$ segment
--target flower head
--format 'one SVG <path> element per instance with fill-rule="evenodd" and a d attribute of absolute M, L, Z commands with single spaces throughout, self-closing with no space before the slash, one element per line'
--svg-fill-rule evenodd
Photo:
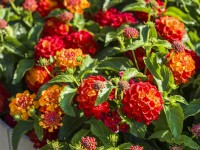
<path fill-rule="evenodd" d="M 143 150 L 143 147 L 138 145 L 134 145 L 130 147 L 130 150 Z"/>
<path fill-rule="evenodd" d="M 42 35 L 46 37 L 47 36 L 56 36 L 54 35 L 58 36 L 63 37 L 67 35 L 71 28 L 65 21 L 63 21 L 59 18 L 51 17 L 53 18 L 48 18 L 45 22 L 42 33 Z"/>
<path fill-rule="evenodd" d="M 118 110 L 113 110 L 115 111 L 112 111 L 104 115 L 101 120 L 103 121 L 103 122 L 111 131 L 116 133 L 120 131 L 125 132 L 127 132 L 129 128 L 129 127 L 126 123 L 122 123 L 122 120 L 120 116 L 117 111 Z"/>
<path fill-rule="evenodd" d="M 53 132 L 54 129 L 58 129 L 61 125 L 62 126 L 61 120 L 62 122 L 62 116 L 61 118 L 62 113 L 60 109 L 61 108 L 58 108 L 53 111 L 45 111 L 45 112 L 41 114 L 41 119 L 42 119 L 39 123 L 40 126 L 45 129 L 48 129 L 48 132 Z"/>
<path fill-rule="evenodd" d="M 119 27 L 124 23 L 136 24 L 137 22 L 137 20 L 133 17 L 132 13 L 123 13 L 114 8 L 112 8 L 108 9 L 108 10 L 104 12 L 101 10 L 95 14 L 94 19 L 97 22 L 102 26 L 111 26 L 115 28 L 118 28 Z"/>
<path fill-rule="evenodd" d="M 81 141 L 81 145 L 83 149 L 90 150 L 96 150 L 97 143 L 95 138 L 93 137 L 85 136 L 87 137 L 83 137 Z"/>
<path fill-rule="evenodd" d="M 94 36 L 88 32 L 83 30 L 82 30 L 78 32 L 72 32 L 71 34 L 67 35 L 65 40 L 66 48 L 74 48 L 72 49 L 80 48 L 83 52 L 85 54 L 89 54 L 93 57 L 97 50 L 97 43 L 93 40 Z"/>
<path fill-rule="evenodd" d="M 169 148 L 171 149 L 169 150 L 183 150 L 182 146 L 173 146 Z"/>
<path fill-rule="evenodd" d="M 32 116 L 31 113 L 32 110 L 36 108 L 38 108 L 38 104 L 37 101 L 34 100 L 36 96 L 35 94 L 30 94 L 27 90 L 22 93 L 20 93 L 16 94 L 16 97 L 12 98 L 12 100 L 10 104 L 9 103 L 10 110 L 10 114 L 13 116 L 17 116 L 21 119 L 23 120 L 27 120 L 29 116 Z"/>
<path fill-rule="evenodd" d="M 90 7 L 90 2 L 89 4 L 88 0 L 64 0 L 64 6 L 72 13 L 76 13 L 81 14 L 85 11 L 83 10 Z"/>
<path fill-rule="evenodd" d="M 175 83 L 178 85 L 182 83 L 187 83 L 192 76 L 194 75 L 195 71 L 195 63 L 192 57 L 189 53 L 185 52 L 186 51 L 174 53 L 174 51 L 172 51 L 166 55 L 168 56 L 166 57 L 168 61 L 167 63 L 167 67 L 171 70 L 174 77 Z"/>
<path fill-rule="evenodd" d="M 192 134 L 196 137 L 200 137 L 200 124 L 195 124 L 197 125 L 193 125 L 191 129 Z"/>
<path fill-rule="evenodd" d="M 6 20 L 2 19 L 0 19 L 0 29 L 5 29 L 7 25 L 7 24 Z"/>
<path fill-rule="evenodd" d="M 73 19 L 73 14 L 70 12 L 66 11 L 64 12 L 60 15 L 60 19 L 65 22 L 70 22 L 71 19 Z"/>
<path fill-rule="evenodd" d="M 177 18 L 167 16 L 163 16 L 158 19 L 156 19 L 156 27 L 157 31 L 161 37 L 165 38 L 163 39 L 170 41 L 168 42 L 177 41 L 181 41 L 183 37 L 186 32 L 184 27 L 184 23 L 180 22 Z"/>
<path fill-rule="evenodd" d="M 184 51 L 185 49 L 185 44 L 184 46 L 183 42 L 179 41 L 174 41 L 173 40 L 172 45 L 173 50 L 180 52 Z"/>
<path fill-rule="evenodd" d="M 148 125 L 149 124 L 154 120 L 158 119 L 158 116 L 163 108 L 163 103 L 162 94 L 157 90 L 156 86 L 151 85 L 149 82 L 136 82 L 138 83 L 132 82 L 134 83 L 131 83 L 129 90 L 125 91 L 123 100 L 122 101 L 123 106 L 122 107 L 122 112 L 129 118 L 133 118 L 137 121 L 139 122 L 143 122 Z"/>
<path fill-rule="evenodd" d="M 59 67 L 62 70 L 66 70 L 68 68 L 74 68 L 81 65 L 82 63 L 81 59 L 82 61 L 84 57 L 84 56 L 81 49 L 80 48 L 76 49 L 71 49 L 72 48 L 68 49 L 62 49 L 61 51 L 57 52 L 56 56 L 55 57 L 55 65 Z"/>
<path fill-rule="evenodd" d="M 37 7 L 38 7 L 38 5 L 36 1 L 37 0 L 25 0 L 23 4 L 23 8 L 26 10 L 33 12 L 36 11 Z"/>
<path fill-rule="evenodd" d="M 42 93 L 38 101 L 39 106 L 41 107 L 40 110 L 40 111 L 45 112 L 46 110 L 49 111 L 54 111 L 57 107 L 61 107 L 59 105 L 59 98 L 60 94 L 64 87 L 59 86 L 55 84 L 55 85 L 48 87 L 46 90 L 42 91 Z"/>
<path fill-rule="evenodd" d="M 42 17 L 44 17 L 48 15 L 50 11 L 52 11 L 54 9 L 59 8 L 59 4 L 57 0 L 39 0 L 38 5 L 38 9 L 37 9 Z"/>
<path fill-rule="evenodd" d="M 124 37 L 129 39 L 134 38 L 138 38 L 139 34 L 138 30 L 134 28 L 130 27 L 126 27 L 128 28 L 125 28 L 123 33 Z"/>
<path fill-rule="evenodd" d="M 99 119 L 102 115 L 104 113 L 108 113 L 109 111 L 109 106 L 108 102 L 105 102 L 96 106 L 94 106 L 94 105 L 96 101 L 99 90 L 94 88 L 96 87 L 94 86 L 97 81 L 105 82 L 106 80 L 104 77 L 100 76 L 90 76 L 87 78 L 82 80 L 82 82 L 77 91 L 78 97 L 77 95 L 77 100 L 79 109 L 83 110 L 86 117 L 94 116 L 95 117 Z"/>
<path fill-rule="evenodd" d="M 41 38 L 35 47 L 34 56 L 35 54 L 35 58 L 37 61 L 40 57 L 49 58 L 51 57 L 49 56 L 55 56 L 56 52 L 61 50 L 65 46 L 63 40 L 57 36 L 46 36 L 48 37 Z"/>
<path fill-rule="evenodd" d="M 195 68 L 196 70 L 200 70 L 200 56 L 196 55 L 198 54 L 192 50 L 185 50 L 186 52 L 190 54 L 195 62 Z"/>
<path fill-rule="evenodd" d="M 26 72 L 25 77 L 25 81 L 29 89 L 35 92 L 37 92 L 40 87 L 51 79 L 51 77 L 44 68 L 39 66 L 36 66 L 32 68 Z M 50 70 L 52 70 L 52 68 L 50 67 L 46 67 Z"/>

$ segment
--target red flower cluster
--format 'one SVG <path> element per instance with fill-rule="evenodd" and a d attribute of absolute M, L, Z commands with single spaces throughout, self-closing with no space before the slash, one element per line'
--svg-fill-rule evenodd
<path fill-rule="evenodd" d="M 179 52 L 175 53 L 174 51 L 170 51 L 172 52 L 168 53 L 166 57 L 168 61 L 167 64 L 167 65 L 170 69 L 171 70 L 174 77 L 174 79 L 177 85 L 181 84 L 182 83 L 187 83 L 192 76 L 194 75 L 195 71 L 195 63 L 191 55 L 189 55 L 191 54 L 184 51 L 183 52 Z"/>
<path fill-rule="evenodd" d="M 49 13 L 50 12 L 54 9 L 59 8 L 59 2 L 58 4 L 57 0 L 40 0 L 38 3 L 38 9 L 37 9 L 42 17 L 44 17 L 48 15 Z"/>
<path fill-rule="evenodd" d="M 166 16 L 162 16 L 164 17 L 161 17 L 155 21 L 156 23 L 156 29 L 160 36 L 164 38 L 164 39 L 170 41 L 168 42 L 177 41 L 181 41 L 183 37 L 186 32 L 184 27 L 184 23 L 180 22 L 177 18 Z"/>
<path fill-rule="evenodd" d="M 87 137 L 83 137 L 81 141 L 81 145 L 83 149 L 88 150 L 96 150 L 97 143 L 95 138 L 93 137 L 85 136 Z"/>
<path fill-rule="evenodd" d="M 40 57 L 49 58 L 51 57 L 49 56 L 55 56 L 56 52 L 61 50 L 61 49 L 65 47 L 63 40 L 59 37 L 57 36 L 48 36 L 40 39 L 35 47 L 34 56 L 35 54 L 35 58 L 37 61 Z"/>
<path fill-rule="evenodd" d="M 77 100 L 79 109 L 83 110 L 86 117 L 94 116 L 95 118 L 99 119 L 102 117 L 103 113 L 107 113 L 110 111 L 108 102 L 105 102 L 96 106 L 94 106 L 94 105 L 96 101 L 99 89 L 97 89 L 95 84 L 98 82 L 105 82 L 106 80 L 104 77 L 100 76 L 90 76 L 87 78 L 82 80 L 82 82 L 77 91 L 78 97 L 77 95 Z"/>
<path fill-rule="evenodd" d="M 131 150 L 143 150 L 143 147 L 138 145 L 133 145 L 135 146 L 131 146 L 130 149 Z"/>
<path fill-rule="evenodd" d="M 116 133 L 120 131 L 123 132 L 127 132 L 129 128 L 129 127 L 126 123 L 122 123 L 122 120 L 120 116 L 117 111 L 118 110 L 115 110 L 105 115 L 102 120 L 107 127 L 113 132 L 117 132 Z"/>
<path fill-rule="evenodd" d="M 127 115 L 128 118 L 133 118 L 137 120 L 135 121 L 142 122 L 143 122 L 148 125 L 149 124 L 154 120 L 158 119 L 158 116 L 163 108 L 163 103 L 162 94 L 157 90 L 156 86 L 151 85 L 149 82 L 140 82 L 136 83 L 132 82 L 130 86 L 131 86 L 129 90 L 125 91 L 123 100 L 122 101 L 123 106 L 122 107 L 122 112 Z"/>
<path fill-rule="evenodd" d="M 93 37 L 94 39 L 93 35 L 86 31 L 82 30 L 81 31 L 75 32 L 73 32 L 66 36 L 65 40 L 66 48 L 71 48 L 75 49 L 78 48 L 82 49 L 83 53 L 85 54 L 89 54 L 93 57 L 97 50 L 97 44 L 94 40 Z"/>
<path fill-rule="evenodd" d="M 42 31 L 43 36 L 52 36 L 57 35 L 55 36 L 60 36 L 62 37 L 67 35 L 70 29 L 70 26 L 68 24 L 67 25 L 65 21 L 63 21 L 59 18 L 52 17 L 54 18 L 48 18 L 45 23 L 43 29 L 43 33 Z"/>
<path fill-rule="evenodd" d="M 136 18 L 131 14 L 133 13 L 123 13 L 114 8 L 112 8 L 108 9 L 108 10 L 104 12 L 101 10 L 94 15 L 94 20 L 100 24 L 102 26 L 111 26 L 115 28 L 117 28 L 121 26 L 121 25 L 125 23 L 136 24 L 137 22 Z"/>
<path fill-rule="evenodd" d="M 186 50 L 186 52 L 190 54 L 195 62 L 195 68 L 196 70 L 200 70 L 200 56 L 199 56 L 192 50 Z"/>

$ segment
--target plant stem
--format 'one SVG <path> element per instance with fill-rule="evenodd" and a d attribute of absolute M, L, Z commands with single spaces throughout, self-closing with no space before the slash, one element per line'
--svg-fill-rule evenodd
<path fill-rule="evenodd" d="M 121 49 L 125 50 L 123 49 L 125 49 L 124 42 L 121 37 L 117 37 L 118 40 L 120 44 Z"/>
<path fill-rule="evenodd" d="M 80 85 L 77 81 L 73 75 L 71 76 L 74 81 L 75 82 L 77 86 L 81 86 Z"/>
<path fill-rule="evenodd" d="M 133 49 L 132 52 L 133 57 L 137 70 L 139 70 L 138 63 Z"/>
<path fill-rule="evenodd" d="M 10 2 L 11 5 L 13 9 L 16 13 L 18 15 L 20 15 L 20 13 L 17 9 L 17 8 L 14 3 L 15 2 Z"/>
<path fill-rule="evenodd" d="M 54 77 L 49 71 L 45 65 L 44 68 L 51 77 L 54 78 Z"/>

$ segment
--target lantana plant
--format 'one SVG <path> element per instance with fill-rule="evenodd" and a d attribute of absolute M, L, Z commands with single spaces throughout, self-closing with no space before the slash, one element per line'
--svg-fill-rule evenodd
<path fill-rule="evenodd" d="M 44 150 L 149 150 L 179 150 L 200 149 L 200 72 L 200 2 L 196 0 L 190 1 L 184 0 L 52 0 L 1 0 L 0 5 L 0 117 L 9 125 L 14 128 L 12 136 L 12 144 L 13 150 L 17 150 L 20 139 L 25 134 L 29 136 L 35 147 Z"/>

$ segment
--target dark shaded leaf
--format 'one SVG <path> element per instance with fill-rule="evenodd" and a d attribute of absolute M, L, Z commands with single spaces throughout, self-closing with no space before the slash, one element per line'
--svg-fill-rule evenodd
<path fill-rule="evenodd" d="M 12 83 L 15 84 L 21 81 L 21 80 L 24 76 L 26 72 L 27 71 L 34 66 L 34 60 L 32 59 L 21 59 L 18 64 L 14 74 Z"/>

